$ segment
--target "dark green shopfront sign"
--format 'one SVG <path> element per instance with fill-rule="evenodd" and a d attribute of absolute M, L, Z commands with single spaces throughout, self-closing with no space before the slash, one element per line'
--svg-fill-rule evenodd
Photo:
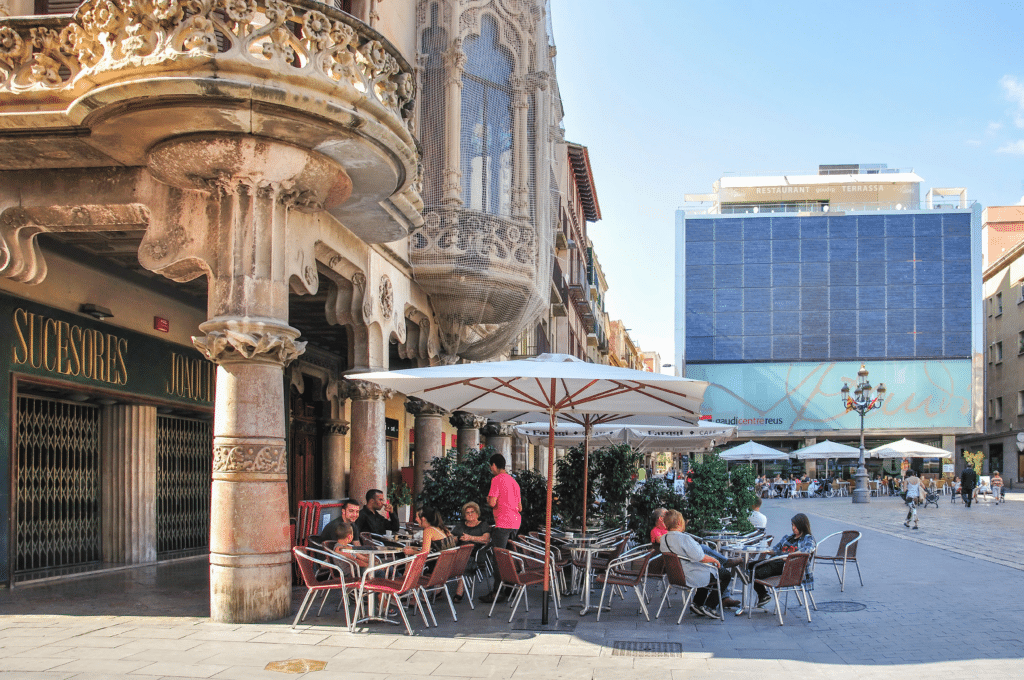
<path fill-rule="evenodd" d="M 5 377 L 15 373 L 71 383 L 187 405 L 206 407 L 213 406 L 216 365 L 204 358 L 195 350 L 39 304 L 0 294 L 0 342 L 5 349 L 0 354 L 0 367 Z"/>

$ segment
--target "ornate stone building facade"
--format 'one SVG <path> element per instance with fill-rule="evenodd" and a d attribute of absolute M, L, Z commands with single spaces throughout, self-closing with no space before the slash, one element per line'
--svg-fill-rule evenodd
<path fill-rule="evenodd" d="M 405 398 L 357 381 L 361 372 L 497 355 L 546 306 L 550 276 L 552 125 L 557 128 L 546 7 L 536 0 L 339 0 L 337 6 L 306 0 L 88 0 L 68 13 L 34 17 L 31 1 L 8 0 L 11 17 L 0 19 L 0 306 L 5 315 L 3 385 L 0 444 L 3 465 L 0 581 L 14 584 L 40 576 L 210 550 L 212 619 L 241 622 L 282 618 L 291 609 L 290 519 L 300 501 L 361 495 L 410 466 L 421 484 L 423 466 L 455 432 L 436 409 L 405 405 Z M 78 478 L 79 514 L 60 514 L 65 487 L 45 480 Z M 415 416 L 415 462 L 406 448 Z"/>

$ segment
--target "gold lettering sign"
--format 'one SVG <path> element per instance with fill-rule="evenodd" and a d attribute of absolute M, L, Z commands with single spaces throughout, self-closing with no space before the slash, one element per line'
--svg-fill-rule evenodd
<path fill-rule="evenodd" d="M 202 402 L 212 402 L 214 393 L 214 374 L 215 364 L 199 356 L 188 356 L 176 353 L 171 353 L 170 377 L 165 384 L 166 393 L 175 396 Z"/>
<path fill-rule="evenodd" d="M 125 385 L 129 379 L 125 360 L 128 350 L 127 339 L 29 312 L 21 307 L 13 311 L 13 323 L 16 335 L 12 352 L 13 365 L 28 365 L 33 368 L 62 375 L 77 376 L 117 385 Z"/>

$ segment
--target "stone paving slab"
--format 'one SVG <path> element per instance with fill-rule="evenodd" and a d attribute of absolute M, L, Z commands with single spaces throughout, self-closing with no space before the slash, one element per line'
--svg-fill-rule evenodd
<path fill-rule="evenodd" d="M 431 678 L 557 678 L 590 679 L 715 678 L 892 678 L 912 675 L 969 675 L 999 680 L 1023 675 L 1024 611 L 1016 595 L 1024 562 L 1024 494 L 1010 493 L 1008 502 L 999 506 L 983 502 L 970 509 L 948 502 L 920 511 L 921 530 L 905 530 L 903 502 L 893 498 L 872 498 L 870 504 L 854 505 L 847 499 L 768 500 L 764 506 L 774 536 L 786 534 L 792 514 L 806 512 L 817 537 L 851 527 L 863 532 L 860 555 L 865 587 L 848 571 L 847 589 L 841 593 L 834 571 L 824 566 L 816 571 L 815 601 L 863 604 L 859 612 L 812 612 L 811 623 L 793 599 L 781 628 L 773 612 L 755 612 L 752 618 L 729 616 L 725 622 L 694 618 L 688 613 L 677 626 L 678 601 L 657 620 L 645 621 L 631 590 L 598 620 L 563 609 L 563 619 L 578 623 L 573 633 L 513 630 L 503 606 L 489 619 L 485 608 L 459 604 L 459 623 L 452 622 L 445 606 L 437 609 L 439 628 L 424 629 L 417 616 L 412 619 L 416 636 L 404 636 L 400 628 L 371 626 L 349 634 L 342 614 L 329 607 L 293 630 L 290 619 L 252 626 L 209 622 L 204 560 L 182 562 L 0 592 L 0 679 L 185 678 L 249 679 L 298 677 L 367 680 Z M 614 641 L 680 642 L 683 652 L 675 657 L 612 656 Z M 304 658 L 328 662 L 325 670 L 296 675 L 264 670 L 268 662 Z M 661 593 L 652 587 L 652 617 Z M 296 609 L 304 591 L 297 587 L 293 601 Z M 535 606 L 528 618 L 540 618 Z"/>

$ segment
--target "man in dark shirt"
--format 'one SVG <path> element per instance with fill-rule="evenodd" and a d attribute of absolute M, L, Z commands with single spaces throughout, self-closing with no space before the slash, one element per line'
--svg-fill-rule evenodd
<path fill-rule="evenodd" d="M 962 498 L 966 508 L 970 508 L 974 489 L 977 484 L 977 475 L 974 469 L 968 464 L 961 476 L 961 486 Z"/>
<path fill-rule="evenodd" d="M 372 489 L 366 492 L 366 504 L 359 513 L 354 529 L 357 537 L 364 533 L 370 533 L 384 535 L 387 531 L 398 532 L 400 527 L 399 517 L 385 497 L 383 491 L 376 489 Z M 384 514 L 380 514 L 383 509 Z"/>
<path fill-rule="evenodd" d="M 355 525 L 359 515 L 360 505 L 355 499 L 347 498 L 342 502 L 340 515 L 326 524 L 319 534 L 308 538 L 311 546 L 318 547 L 322 547 L 323 541 L 334 541 L 338 539 L 337 532 L 338 527 L 343 524 Z M 352 544 L 360 546 L 359 535 L 353 536 Z"/>

